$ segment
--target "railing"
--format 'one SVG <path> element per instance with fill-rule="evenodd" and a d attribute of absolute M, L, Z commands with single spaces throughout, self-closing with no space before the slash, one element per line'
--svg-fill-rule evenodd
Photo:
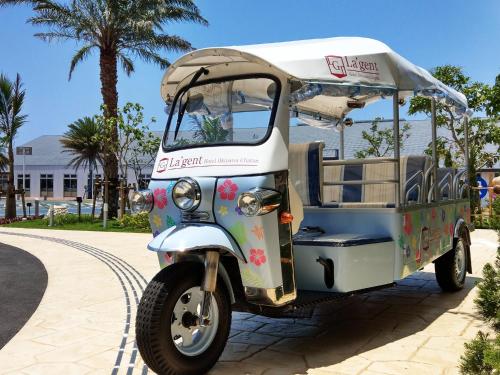
<path fill-rule="evenodd" d="M 448 196 L 445 200 L 453 199 L 454 197 L 454 193 L 452 189 L 453 185 L 453 177 L 451 173 L 449 172 L 448 171 L 438 184 L 438 188 L 440 201 L 443 197 L 443 194 L 446 188 L 448 188 Z"/>
<path fill-rule="evenodd" d="M 374 158 L 372 159 L 360 159 L 338 160 L 324 160 L 323 162 L 323 166 L 329 166 L 346 165 L 373 164 L 386 163 L 397 162 L 397 159 L 393 158 Z"/>
<path fill-rule="evenodd" d="M 419 170 L 410 177 L 405 183 L 404 187 L 404 191 L 406 191 L 405 198 L 405 203 L 406 205 L 409 201 L 409 197 L 410 195 L 413 191 L 418 189 L 418 196 L 417 201 L 418 203 L 422 203 L 422 196 L 421 192 L 423 191 L 424 187 L 423 188 L 424 182 L 424 175 L 423 171 Z M 423 177 L 422 178 L 420 184 L 416 183 L 413 185 L 407 190 L 407 188 L 411 182 L 417 178 L 419 176 Z"/>

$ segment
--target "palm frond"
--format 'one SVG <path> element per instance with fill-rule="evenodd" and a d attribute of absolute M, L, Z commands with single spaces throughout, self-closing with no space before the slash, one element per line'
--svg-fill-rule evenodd
<path fill-rule="evenodd" d="M 118 53 L 120 54 L 118 56 L 121 63 L 123 69 L 127 75 L 128 76 L 130 76 L 134 71 L 135 70 L 133 62 L 130 58 L 122 53 Z"/>
<path fill-rule="evenodd" d="M 71 61 L 70 66 L 68 80 L 71 80 L 72 74 L 77 64 L 84 60 L 91 54 L 92 50 L 97 45 L 89 44 L 91 45 L 86 45 L 76 52 Z"/>

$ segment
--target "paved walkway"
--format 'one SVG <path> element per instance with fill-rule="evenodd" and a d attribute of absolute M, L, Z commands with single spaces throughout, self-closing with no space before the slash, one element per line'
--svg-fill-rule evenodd
<path fill-rule="evenodd" d="M 463 350 L 463 343 L 473 337 L 482 326 L 473 309 L 474 287 L 484 263 L 494 259 L 497 240 L 494 231 L 475 231 L 473 235 L 473 275 L 469 276 L 464 291 L 453 294 L 442 294 L 435 282 L 432 266 L 404 281 L 398 287 L 375 292 L 318 308 L 310 319 L 271 319 L 249 314 L 234 313 L 230 342 L 212 374 L 423 374 L 455 374 L 458 359 Z M 0 374 L 142 374 L 151 373 L 144 365 L 134 344 L 133 325 L 137 304 L 146 283 L 158 270 L 156 255 L 144 250 L 150 235 L 134 234 L 12 229 L 0 228 L 0 242 L 22 248 L 39 258 L 46 267 L 49 277 L 47 288 L 39 307 L 23 328 L 0 352 Z"/>

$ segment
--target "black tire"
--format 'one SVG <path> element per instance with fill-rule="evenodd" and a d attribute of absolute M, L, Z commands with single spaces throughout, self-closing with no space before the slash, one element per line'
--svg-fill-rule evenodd
<path fill-rule="evenodd" d="M 177 348 L 171 336 L 171 322 L 174 306 L 179 299 L 188 289 L 201 285 L 203 273 L 203 265 L 196 263 L 179 263 L 168 267 L 159 272 L 148 285 L 139 304 L 136 321 L 136 334 L 137 346 L 146 365 L 152 370 L 161 375 L 172 375 L 176 374 L 189 375 L 205 374 L 215 364 L 223 351 L 229 335 L 231 323 L 231 312 L 229 296 L 223 280 L 219 278 L 217 282 L 217 288 L 214 294 L 219 312 L 219 319 L 217 331 L 209 347 L 201 354 L 194 356 L 188 356 L 181 353 Z"/>
<path fill-rule="evenodd" d="M 436 280 L 443 291 L 450 292 L 454 292 L 463 289 L 465 282 L 467 270 L 468 254 L 466 242 L 461 237 L 460 239 L 455 240 L 453 249 L 444 254 L 435 261 L 435 268 Z M 462 258 L 458 261 L 461 265 L 460 270 L 458 269 L 457 262 L 458 257 Z"/>

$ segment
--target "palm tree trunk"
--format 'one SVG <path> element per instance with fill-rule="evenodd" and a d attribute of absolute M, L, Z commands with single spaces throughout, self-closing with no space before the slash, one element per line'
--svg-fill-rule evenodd
<path fill-rule="evenodd" d="M 105 118 L 112 118 L 117 116 L 118 99 L 117 84 L 117 53 L 115 49 L 111 48 L 107 49 L 101 48 L 100 53 L 100 69 L 101 91 L 103 102 L 106 108 L 105 113 Z M 108 205 L 108 214 L 110 218 L 117 216 L 118 204 L 118 164 L 115 153 L 113 152 L 114 146 L 110 149 L 109 145 L 104 145 L 104 170 L 106 178 L 109 180 Z M 118 142 L 117 128 L 115 127 L 112 132 L 112 139 Z"/>
<path fill-rule="evenodd" d="M 8 185 L 6 199 L 5 218 L 10 219 L 17 217 L 16 208 L 15 196 L 14 173 L 14 160 L 13 143 L 12 139 L 9 139 L 8 146 L 8 164 L 9 168 L 8 175 Z"/>

